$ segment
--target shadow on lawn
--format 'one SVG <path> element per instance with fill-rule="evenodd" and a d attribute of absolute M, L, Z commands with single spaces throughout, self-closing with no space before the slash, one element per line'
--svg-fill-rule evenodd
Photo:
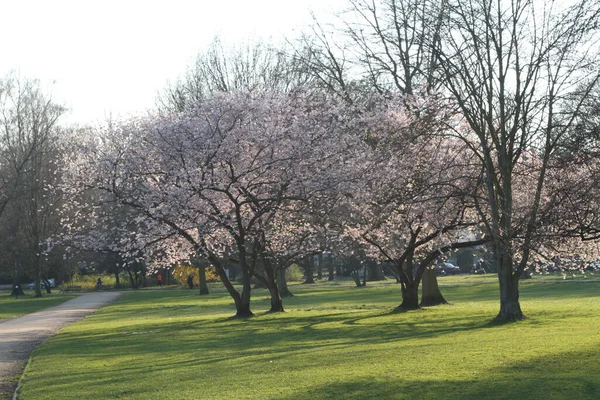
<path fill-rule="evenodd" d="M 281 316 L 266 315 L 248 320 L 183 322 L 179 321 L 157 326 L 150 323 L 89 333 L 75 332 L 65 332 L 51 339 L 53 348 L 51 352 L 74 358 L 91 359 L 98 358 L 106 360 L 128 354 L 143 354 L 157 361 L 152 368 L 168 368 L 168 365 L 161 365 L 161 358 L 175 356 L 178 360 L 187 359 L 184 364 L 197 365 L 215 364 L 231 358 L 239 359 L 238 365 L 251 364 L 260 358 L 278 359 L 290 355 L 306 354 L 326 348 L 351 349 L 364 343 L 374 345 L 415 338 L 433 338 L 448 334 L 485 328 L 488 319 L 459 320 L 454 317 L 437 315 L 428 322 L 420 321 L 416 324 L 414 317 L 399 317 L 385 313 L 373 313 L 353 313 L 322 314 L 317 318 L 311 315 L 295 316 Z M 124 371 L 141 367 L 142 365 L 123 365 L 115 368 Z M 42 356 L 47 348 L 43 347 L 36 352 L 36 356 Z M 419 311 L 426 314 L 427 310 Z"/>
<path fill-rule="evenodd" d="M 286 397 L 282 396 L 277 399 L 311 400 L 316 399 L 426 399 L 558 399 L 600 399 L 600 365 L 597 361 L 600 356 L 600 350 L 596 347 L 585 350 L 562 353 L 535 358 L 527 361 L 514 363 L 492 371 L 480 371 L 477 378 L 469 380 L 462 380 L 452 374 L 452 371 L 438 371 L 433 365 L 431 375 L 425 375 L 419 380 L 405 381 L 397 371 L 365 371 L 365 377 L 360 379 L 353 377 L 335 377 L 333 381 L 325 385 L 315 386 L 309 385 Z"/>

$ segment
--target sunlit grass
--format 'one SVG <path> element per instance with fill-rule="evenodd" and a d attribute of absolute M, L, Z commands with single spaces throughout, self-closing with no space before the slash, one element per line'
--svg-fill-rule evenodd
<path fill-rule="evenodd" d="M 45 294 L 40 298 L 34 298 L 34 291 L 25 291 L 26 296 L 21 296 L 17 299 L 11 295 L 11 290 L 2 290 L 0 293 L 0 321 L 6 319 L 15 317 L 59 304 L 74 297 L 73 295 L 64 295 L 56 293 L 49 294 Z"/>
<path fill-rule="evenodd" d="M 357 288 L 350 283 L 324 283 L 292 286 L 295 297 L 285 300 L 286 314 L 266 314 L 268 299 L 265 291 L 255 290 L 253 308 L 257 316 L 247 320 L 231 320 L 234 309 L 228 296 L 221 289 L 203 297 L 189 290 L 157 290 L 126 293 L 120 301 L 65 329 L 34 352 L 33 361 L 25 377 L 21 399 L 319 399 L 479 399 L 483 398 L 506 399 L 600 399 L 600 281 L 545 281 L 533 279 L 522 283 L 522 307 L 529 319 L 515 324 L 495 325 L 489 323 L 498 311 L 497 279 L 489 275 L 442 277 L 439 284 L 450 304 L 402 314 L 389 313 L 401 302 L 399 286 L 390 282 Z"/>

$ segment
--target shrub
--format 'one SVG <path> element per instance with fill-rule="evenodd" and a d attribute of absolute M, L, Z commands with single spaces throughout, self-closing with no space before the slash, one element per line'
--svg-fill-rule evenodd
<path fill-rule="evenodd" d="M 286 280 L 289 281 L 299 281 L 303 280 L 304 276 L 304 274 L 300 266 L 294 263 L 289 267 L 287 268 L 286 273 Z"/>

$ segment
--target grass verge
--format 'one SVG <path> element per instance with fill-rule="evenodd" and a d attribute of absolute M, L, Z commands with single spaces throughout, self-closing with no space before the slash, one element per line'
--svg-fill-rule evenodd
<path fill-rule="evenodd" d="M 11 291 L 9 290 L 2 290 L 0 293 L 0 321 L 33 312 L 59 304 L 74 297 L 73 295 L 66 295 L 57 293 L 45 294 L 40 298 L 35 298 L 33 295 L 33 291 L 25 291 L 26 296 L 21 296 L 17 299 L 10 295 Z"/>
<path fill-rule="evenodd" d="M 269 305 L 266 291 L 255 290 L 253 308 L 258 316 L 245 320 L 230 319 L 234 312 L 230 299 L 221 289 L 202 297 L 189 290 L 156 290 L 125 293 L 120 300 L 80 322 L 70 326 L 34 351 L 32 363 L 23 381 L 20 399 L 300 399 L 546 399 L 600 399 L 600 281 L 587 280 L 563 281 L 528 280 L 522 283 L 522 307 L 529 319 L 515 324 L 493 325 L 489 323 L 498 311 L 497 280 L 491 276 L 454 276 L 439 279 L 444 296 L 453 304 L 400 314 L 389 313 L 400 301 L 400 289 L 396 284 L 385 283 L 359 288 L 343 283 L 292 286 L 295 297 L 285 300 L 286 314 L 261 314 Z"/>

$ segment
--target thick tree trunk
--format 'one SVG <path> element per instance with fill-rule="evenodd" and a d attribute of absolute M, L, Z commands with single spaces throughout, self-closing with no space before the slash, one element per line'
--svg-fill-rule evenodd
<path fill-rule="evenodd" d="M 251 277 L 248 268 L 242 267 L 242 292 L 240 297 L 239 295 L 239 301 L 236 301 L 236 318 L 246 318 L 254 316 L 250 308 L 251 290 Z"/>
<path fill-rule="evenodd" d="M 277 272 L 282 270 L 282 268 L 275 268 L 275 267 L 270 258 L 262 254 L 263 264 L 262 264 L 264 275 L 256 271 L 254 275 L 262 285 L 268 289 L 270 294 L 270 301 L 271 305 L 269 313 L 284 312 L 282 298 L 280 294 L 277 282 L 275 278 Z"/>
<path fill-rule="evenodd" d="M 280 295 L 277 285 L 274 282 L 269 288 L 270 295 L 271 299 L 271 307 L 269 311 L 271 313 L 280 312 L 284 312 L 282 298 Z"/>
<path fill-rule="evenodd" d="M 219 259 L 219 258 L 213 256 L 209 256 L 209 260 L 216 269 L 217 273 L 221 279 L 221 280 L 227 291 L 234 301 L 236 309 L 236 318 L 245 318 L 253 316 L 253 314 L 250 309 L 250 297 L 249 292 L 250 288 L 249 279 L 245 280 L 243 290 L 246 290 L 247 295 L 245 297 L 243 291 L 242 295 L 236 290 L 227 276 L 226 272 Z"/>
<path fill-rule="evenodd" d="M 402 312 L 419 309 L 418 292 L 418 287 L 416 283 L 402 282 L 402 302 L 393 312 Z"/>
<path fill-rule="evenodd" d="M 521 309 L 519 299 L 519 288 L 518 290 L 519 279 L 515 279 L 510 275 L 507 279 L 504 275 L 506 271 L 502 271 L 499 273 L 500 287 L 500 310 L 498 314 L 495 318 L 495 321 L 501 323 L 518 321 L 526 318 Z M 512 275 L 512 271 L 508 271 L 508 274 Z"/>
<path fill-rule="evenodd" d="M 278 288 L 280 295 L 282 298 L 286 298 L 293 297 L 293 295 L 289 290 L 287 283 L 286 276 L 286 270 L 285 268 L 281 268 L 279 269 L 278 270 L 278 277 L 277 282 Z"/>
<path fill-rule="evenodd" d="M 434 268 L 426 268 L 423 273 L 422 280 L 422 295 L 420 305 L 421 307 L 428 306 L 433 306 L 443 304 L 447 304 L 447 302 L 441 293 L 438 284 Z"/>
<path fill-rule="evenodd" d="M 199 289 L 199 295 L 208 295 L 209 293 L 206 277 L 206 267 L 202 265 L 198 266 L 199 272 L 199 285 L 198 283 Z"/>
<path fill-rule="evenodd" d="M 271 265 L 267 266 L 268 270 L 264 272 L 266 272 L 267 277 L 264 282 L 263 282 L 268 289 L 270 294 L 270 299 L 271 307 L 269 313 L 284 312 L 283 304 L 282 300 L 277 283 L 275 279 L 275 272 Z"/>

